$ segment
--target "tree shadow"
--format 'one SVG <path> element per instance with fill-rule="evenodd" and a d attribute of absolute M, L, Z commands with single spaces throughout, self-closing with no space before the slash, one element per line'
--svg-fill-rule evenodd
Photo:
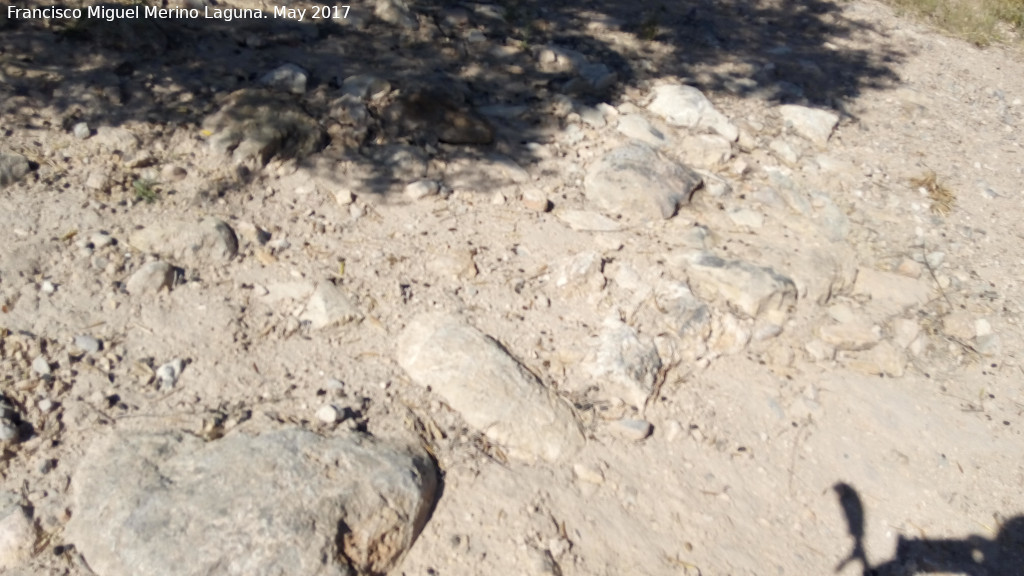
<path fill-rule="evenodd" d="M 478 159 L 499 154 L 525 166 L 536 160 L 536 144 L 550 143 L 566 126 L 565 97 L 575 109 L 603 102 L 617 105 L 662 77 L 674 77 L 704 90 L 746 98 L 838 108 L 865 89 L 889 85 L 899 80 L 892 67 L 906 55 L 879 43 L 861 43 L 879 30 L 846 17 L 838 0 L 742 0 L 639 3 L 623 0 L 500 0 L 494 4 L 420 1 L 412 6 L 413 27 L 385 23 L 374 16 L 372 2 L 353 3 L 347 18 L 298 21 L 274 16 L 275 7 L 303 8 L 305 0 L 265 4 L 257 0 L 232 0 L 219 6 L 259 9 L 264 18 L 215 18 L 9 19 L 0 35 L 0 56 L 4 61 L 2 113 L 11 120 L 5 131 L 45 128 L 48 116 L 56 116 L 65 131 L 80 121 L 95 126 L 154 125 L 150 139 L 164 138 L 181 129 L 190 131 L 196 148 L 231 157 L 232 142 L 219 146 L 202 122 L 223 106 L 225 97 L 236 90 L 258 88 L 264 74 L 284 64 L 297 64 L 310 73 L 305 92 L 274 96 L 266 109 L 292 115 L 305 113 L 319 133 L 301 136 L 299 147 L 287 141 L 297 129 L 294 122 L 282 127 L 270 121 L 238 130 L 279 134 L 284 141 L 267 145 L 261 140 L 246 150 L 257 168 L 271 160 L 317 152 L 338 161 L 326 170 L 329 177 L 378 194 L 409 178 L 408 171 L 380 159 L 389 146 L 412 145 L 426 150 L 430 159 Z M 363 93 L 355 102 L 344 99 L 343 79 L 360 74 L 377 76 L 405 95 L 428 94 L 421 123 L 404 121 L 416 113 L 394 92 L 370 102 Z M 444 124 L 481 120 L 492 126 L 496 139 L 478 136 L 466 142 L 444 137 Z M 236 125 L 252 124 L 252 118 L 238 117 Z"/>
<path fill-rule="evenodd" d="M 1021 576 L 1024 572 L 1024 516 L 1013 517 L 1003 523 L 996 538 L 991 540 L 975 535 L 962 539 L 908 539 L 900 536 L 894 558 L 872 567 L 867 558 L 863 546 L 865 513 L 860 499 L 855 489 L 844 483 L 838 483 L 833 488 L 837 495 L 848 524 L 848 531 L 854 542 L 854 548 L 850 555 L 837 566 L 836 572 L 841 571 L 849 563 L 856 562 L 861 564 L 864 576 L 906 576 L 939 572 L 965 574 L 971 576 Z"/>

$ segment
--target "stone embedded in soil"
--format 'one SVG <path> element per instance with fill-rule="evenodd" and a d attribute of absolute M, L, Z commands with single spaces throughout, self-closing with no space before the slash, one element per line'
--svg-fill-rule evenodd
<path fill-rule="evenodd" d="M 882 341 L 868 351 L 850 353 L 844 360 L 845 365 L 851 369 L 871 375 L 881 375 L 898 378 L 903 376 L 907 360 L 906 354 L 902 349 L 887 341 Z"/>
<path fill-rule="evenodd" d="M 36 528 L 29 510 L 22 506 L 18 495 L 11 492 L 1 492 L 0 497 L 0 571 L 13 570 L 24 564 L 33 554 L 33 550 L 36 540 Z"/>
<path fill-rule="evenodd" d="M 308 321 L 313 329 L 321 329 L 360 320 L 362 315 L 343 290 L 330 281 L 323 280 L 319 284 L 299 316 L 300 321 Z"/>
<path fill-rule="evenodd" d="M 590 251 L 585 251 L 563 259 L 556 267 L 555 286 L 562 290 L 579 292 L 585 295 L 599 292 L 605 287 L 606 279 L 603 273 L 603 257 L 598 252 Z"/>
<path fill-rule="evenodd" d="M 625 114 L 620 117 L 617 123 L 617 130 L 621 133 L 629 138 L 640 141 L 654 148 L 660 148 L 664 146 L 668 143 L 666 136 L 660 131 L 653 127 L 648 120 L 641 115 L 637 114 Z"/>
<path fill-rule="evenodd" d="M 755 318 L 765 316 L 779 325 L 796 303 L 797 293 L 795 285 L 791 279 L 770 268 L 759 266 L 743 261 L 725 260 L 705 251 L 692 251 L 676 261 L 680 273 L 687 276 L 693 289 L 707 300 L 716 295 L 724 299 L 733 310 L 746 317 Z"/>
<path fill-rule="evenodd" d="M 32 371 L 41 377 L 45 377 L 51 375 L 51 370 L 50 365 L 45 356 L 39 355 L 31 362 Z"/>
<path fill-rule="evenodd" d="M 796 105 L 783 105 L 778 107 L 778 111 L 786 124 L 792 128 L 794 132 L 821 147 L 825 147 L 839 119 L 838 115 L 832 112 Z"/>
<path fill-rule="evenodd" d="M 855 351 L 868 349 L 876 345 L 881 339 L 880 329 L 868 323 L 857 320 L 824 326 L 819 329 L 819 336 L 823 342 L 838 350 Z"/>
<path fill-rule="evenodd" d="M 159 391 L 167 391 L 173 389 L 177 383 L 180 376 L 183 371 L 185 364 L 184 360 L 180 359 L 176 359 L 159 366 L 155 372 L 155 380 Z"/>
<path fill-rule="evenodd" d="M 702 183 L 701 176 L 686 166 L 669 160 L 647 145 L 635 142 L 611 150 L 589 167 L 585 180 L 585 192 L 587 199 L 612 216 L 620 215 L 628 219 L 650 220 L 667 219 L 675 215 L 679 207 L 689 203 L 693 193 Z"/>
<path fill-rule="evenodd" d="M 721 113 L 711 103 L 700 90 L 690 86 L 675 84 L 657 86 L 653 91 L 654 97 L 647 110 L 662 117 L 671 125 L 688 128 L 707 128 L 713 130 L 731 142 L 738 138 L 738 129 Z"/>
<path fill-rule="evenodd" d="M 309 116 L 289 95 L 275 93 L 269 90 L 248 88 L 237 91 L 228 96 L 220 110 L 204 120 L 203 127 L 206 132 L 211 150 L 218 154 L 230 157 L 238 164 L 252 160 L 263 166 L 274 157 L 285 159 L 301 159 L 323 148 L 326 143 L 326 135 L 316 119 Z"/>
<path fill-rule="evenodd" d="M 122 127 L 102 126 L 96 130 L 96 134 L 93 141 L 109 151 L 113 152 L 117 151 L 126 156 L 135 152 L 139 146 L 139 138 L 131 130 Z"/>
<path fill-rule="evenodd" d="M 268 72 L 261 77 L 260 82 L 266 86 L 300 95 L 305 93 L 308 79 L 308 72 L 302 68 L 294 64 L 286 63 Z"/>
<path fill-rule="evenodd" d="M 136 295 L 158 292 L 165 287 L 170 288 L 174 278 L 174 267 L 162 261 L 153 261 L 145 264 L 132 274 L 125 284 L 125 288 L 129 294 Z"/>
<path fill-rule="evenodd" d="M 505 449 L 509 456 L 527 461 L 542 459 L 552 462 L 576 453 L 583 445 L 584 439 L 571 410 L 497 342 L 470 325 L 460 317 L 439 313 L 417 316 L 401 333 L 398 340 L 397 361 L 415 383 L 438 394 L 474 428 L 484 433 L 491 441 Z"/>
<path fill-rule="evenodd" d="M 627 418 L 614 421 L 609 424 L 609 429 L 612 433 L 621 438 L 637 442 L 644 440 L 652 433 L 653 427 L 651 423 L 645 420 Z"/>
<path fill-rule="evenodd" d="M 730 142 L 721 136 L 706 134 L 699 134 L 686 137 L 680 142 L 677 152 L 688 164 L 700 168 L 708 169 L 720 167 L 725 164 L 732 157 L 732 150 Z"/>
<path fill-rule="evenodd" d="M 631 327 L 616 318 L 609 318 L 604 325 L 595 348 L 584 361 L 587 371 L 596 378 L 595 384 L 599 387 L 601 394 L 606 397 L 618 397 L 638 410 L 642 409 L 653 392 L 662 364 L 657 348 L 648 338 L 642 337 Z"/>
<path fill-rule="evenodd" d="M 872 300 L 871 306 L 888 314 L 897 314 L 908 308 L 925 304 L 930 300 L 932 293 L 932 288 L 926 280 L 909 278 L 899 274 L 879 271 L 871 268 L 862 267 L 858 269 L 853 288 L 854 295 L 868 295 Z"/>
<path fill-rule="evenodd" d="M 22 179 L 28 172 L 30 168 L 28 161 L 24 156 L 17 154 L 0 154 L 0 187 L 4 187 L 14 183 Z"/>
<path fill-rule="evenodd" d="M 195 576 L 218 573 L 275 576 L 319 574 L 384 574 L 396 566 L 421 531 L 437 491 L 437 473 L 428 456 L 417 448 L 391 444 L 360 435 L 323 437 L 304 430 L 286 429 L 254 436 L 238 433 L 208 443 L 190 434 L 171 432 L 117 432 L 92 443 L 72 478 L 75 511 L 64 533 L 94 571 L 105 576 Z"/>
<path fill-rule="evenodd" d="M 94 337 L 89 335 L 76 335 L 74 338 L 74 346 L 85 353 L 94 353 L 99 351 L 102 347 L 102 342 Z"/>
<path fill-rule="evenodd" d="M 129 244 L 140 251 L 190 262 L 197 261 L 205 264 L 227 261 L 234 257 L 238 250 L 238 241 L 233 229 L 223 221 L 208 216 L 200 222 L 160 221 L 140 230 L 133 232 L 129 237 Z"/>

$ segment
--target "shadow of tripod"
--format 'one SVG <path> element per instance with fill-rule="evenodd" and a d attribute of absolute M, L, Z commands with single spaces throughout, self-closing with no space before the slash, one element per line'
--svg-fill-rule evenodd
<path fill-rule="evenodd" d="M 961 540 L 943 539 L 908 539 L 900 536 L 894 558 L 873 567 L 869 562 L 863 546 L 865 513 L 859 495 L 853 487 L 843 482 L 833 486 L 847 521 L 848 531 L 854 542 L 854 549 L 836 568 L 837 573 L 853 561 L 861 563 L 863 576 L 907 576 L 940 572 L 948 572 L 964 574 L 971 576 L 1024 576 L 1024 516 L 1014 517 L 1003 524 L 997 537 L 992 540 L 973 535 Z"/>

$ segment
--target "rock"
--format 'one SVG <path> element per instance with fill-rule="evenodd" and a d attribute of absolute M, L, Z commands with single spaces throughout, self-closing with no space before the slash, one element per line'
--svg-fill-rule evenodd
<path fill-rule="evenodd" d="M 417 19 L 404 0 L 376 0 L 374 7 L 374 15 L 386 23 L 409 30 L 418 30 L 419 28 Z"/>
<path fill-rule="evenodd" d="M 796 166 L 800 157 L 796 150 L 787 142 L 781 139 L 774 139 L 769 144 L 769 148 L 775 155 L 779 159 L 791 166 Z"/>
<path fill-rule="evenodd" d="M 858 269 L 852 292 L 856 295 L 868 295 L 872 301 L 872 306 L 889 315 L 899 314 L 909 307 L 925 305 L 931 299 L 932 289 L 927 282 L 892 273 L 879 271 L 874 269 L 862 267 Z"/>
<path fill-rule="evenodd" d="M 787 126 L 799 135 L 821 147 L 825 147 L 839 119 L 838 115 L 832 112 L 795 105 L 782 105 L 777 108 Z"/>
<path fill-rule="evenodd" d="M 83 352 L 88 353 L 96 353 L 102 349 L 102 342 L 94 337 L 87 335 L 76 335 L 74 338 L 74 346 Z"/>
<path fill-rule="evenodd" d="M 978 318 L 975 322 L 975 331 L 976 337 L 980 337 L 985 336 L 992 334 L 992 327 L 990 323 L 987 319 L 983 318 Z"/>
<path fill-rule="evenodd" d="M 325 424 L 333 424 L 339 420 L 340 415 L 338 410 L 332 405 L 325 405 L 317 409 L 316 416 L 319 421 Z"/>
<path fill-rule="evenodd" d="M 299 316 L 300 321 L 310 322 L 312 329 L 321 329 L 337 325 L 342 325 L 362 319 L 362 315 L 346 294 L 337 286 L 333 283 L 325 280 L 320 282 Z"/>
<path fill-rule="evenodd" d="M 617 74 L 609 69 L 608 66 L 602 63 L 587 63 L 579 68 L 578 73 L 580 78 L 584 80 L 594 92 L 603 92 L 612 86 L 618 78 Z"/>
<path fill-rule="evenodd" d="M 579 463 L 573 464 L 573 470 L 574 476 L 578 481 L 590 484 L 597 485 L 603 484 L 605 480 L 603 472 L 600 468 Z"/>
<path fill-rule="evenodd" d="M 563 259 L 556 267 L 555 286 L 562 290 L 578 292 L 586 295 L 599 292 L 605 287 L 606 279 L 602 272 L 604 263 L 603 257 L 599 253 L 592 251 L 586 251 Z"/>
<path fill-rule="evenodd" d="M 709 337 L 711 316 L 707 305 L 696 298 L 686 284 L 673 282 L 659 288 L 655 293 L 655 300 L 658 310 L 664 314 L 664 319 L 673 332 L 687 343 L 687 349 L 693 349 L 699 347 Z"/>
<path fill-rule="evenodd" d="M 606 124 L 605 115 L 598 108 L 590 106 L 581 106 L 578 112 L 582 121 L 592 128 L 597 129 L 603 128 Z"/>
<path fill-rule="evenodd" d="M 809 358 L 813 361 L 831 361 L 835 356 L 835 349 L 818 339 L 814 339 L 805 344 L 804 348 Z"/>
<path fill-rule="evenodd" d="M 90 137 L 92 134 L 91 128 L 89 126 L 86 122 L 79 122 L 74 125 L 72 131 L 74 137 L 80 140 L 84 140 Z"/>
<path fill-rule="evenodd" d="M 724 354 L 736 354 L 742 351 L 751 340 L 752 334 L 750 327 L 751 322 L 742 320 L 731 314 L 725 313 L 713 315 L 711 323 L 711 336 L 707 344 L 709 350 L 719 355 Z"/>
<path fill-rule="evenodd" d="M 604 396 L 618 397 L 638 410 L 642 410 L 653 391 L 662 365 L 661 359 L 655 346 L 649 339 L 642 339 L 633 328 L 613 317 L 606 320 L 596 347 L 588 356 L 584 362 L 586 370 L 597 379 L 596 383 Z"/>
<path fill-rule="evenodd" d="M 85 187 L 89 189 L 104 192 L 108 190 L 110 183 L 108 175 L 105 170 L 94 170 L 89 173 L 85 180 Z"/>
<path fill-rule="evenodd" d="M 31 366 L 33 372 L 41 377 L 47 377 L 51 375 L 51 370 L 50 365 L 45 356 L 39 355 L 32 361 Z"/>
<path fill-rule="evenodd" d="M 203 128 L 208 135 L 208 143 L 213 152 L 230 158 L 237 163 L 253 161 L 262 166 L 275 157 L 285 159 L 301 159 L 323 148 L 326 143 L 326 134 L 317 121 L 306 113 L 290 96 L 263 89 L 250 88 L 237 91 L 228 96 L 220 110 L 203 121 Z"/>
<path fill-rule="evenodd" d="M 975 324 L 975 319 L 969 312 L 954 312 L 944 317 L 942 322 L 943 330 L 947 335 L 958 339 L 963 342 L 969 342 L 974 339 L 977 335 Z"/>
<path fill-rule="evenodd" d="M 494 138 L 494 129 L 489 123 L 456 98 L 439 90 L 419 89 L 398 98 L 384 110 L 382 117 L 386 125 L 406 136 L 420 140 L 434 138 L 441 142 L 450 144 L 483 145 L 491 143 Z"/>
<path fill-rule="evenodd" d="M 556 397 L 528 370 L 521 365 L 499 344 L 458 317 L 436 313 L 417 316 L 399 335 L 397 358 L 399 364 L 409 375 L 412 381 L 437 393 L 475 429 L 481 431 L 493 442 L 506 450 L 509 456 L 528 461 L 542 459 L 552 462 L 575 454 L 584 445 L 584 439 L 570 408 Z"/>
<path fill-rule="evenodd" d="M 652 424 L 646 420 L 626 418 L 610 422 L 609 430 L 618 437 L 628 440 L 638 442 L 643 440 L 650 436 L 653 430 Z"/>
<path fill-rule="evenodd" d="M 557 210 L 554 215 L 574 230 L 581 231 L 609 232 L 621 230 L 621 225 L 614 220 L 596 212 L 580 210 Z"/>
<path fill-rule="evenodd" d="M 724 260 L 705 251 L 690 251 L 672 263 L 678 270 L 689 278 L 691 288 L 695 290 L 702 299 L 709 300 L 717 296 L 725 300 L 734 312 L 748 318 L 767 317 L 775 323 L 781 325 L 783 320 L 796 303 L 798 293 L 792 280 L 770 268 L 758 266 L 747 262 Z"/>
<path fill-rule="evenodd" d="M 440 189 L 439 183 L 435 180 L 421 179 L 406 185 L 403 192 L 406 197 L 412 200 L 418 200 L 428 196 L 432 196 L 437 195 Z"/>
<path fill-rule="evenodd" d="M 71 480 L 75 511 L 63 534 L 96 573 L 106 576 L 194 576 L 214 574 L 244 574 L 254 576 L 294 576 L 314 574 L 385 574 L 396 566 L 424 526 L 437 489 L 437 472 L 420 448 L 387 443 L 360 435 L 323 437 L 305 430 L 285 429 L 254 436 L 237 432 L 208 443 L 191 434 L 175 432 L 117 432 L 92 443 Z"/>
<path fill-rule="evenodd" d="M 5 448 L 17 443 L 20 438 L 20 431 L 18 425 L 7 416 L 0 417 L 0 448 Z"/>
<path fill-rule="evenodd" d="M 370 75 L 361 74 L 347 77 L 341 82 L 341 92 L 345 95 L 350 95 L 362 101 L 371 101 L 376 100 L 388 94 L 391 90 L 391 84 L 386 80 Z"/>
<path fill-rule="evenodd" d="M 882 341 L 866 352 L 852 353 L 850 357 L 845 359 L 845 365 L 849 368 L 866 374 L 899 377 L 903 377 L 907 359 L 904 351 L 887 341 Z"/>
<path fill-rule="evenodd" d="M 648 106 L 648 110 L 662 117 L 671 125 L 693 129 L 698 128 L 705 128 L 713 130 L 724 137 L 730 142 L 736 141 L 740 132 L 725 116 L 715 109 L 711 103 L 700 90 L 690 86 L 675 84 L 669 84 L 656 87 L 653 91 L 654 97 Z"/>
<path fill-rule="evenodd" d="M 139 138 L 129 129 L 120 127 L 102 126 L 97 129 L 95 137 L 92 139 L 99 145 L 111 152 L 120 152 L 122 156 L 126 157 L 134 153 L 138 149 L 139 143 Z"/>
<path fill-rule="evenodd" d="M 902 318 L 898 318 L 892 321 L 892 337 L 894 342 L 903 348 L 909 347 L 917 338 L 920 333 L 920 327 L 916 321 Z"/>
<path fill-rule="evenodd" d="M 551 209 L 551 203 L 548 199 L 546 194 L 541 190 L 531 187 L 527 187 L 522 192 L 522 201 L 524 206 L 528 209 L 537 212 L 546 212 Z"/>
<path fill-rule="evenodd" d="M 31 558 L 36 541 L 36 529 L 30 512 L 21 504 L 19 495 L 11 492 L 0 492 L 0 571 L 13 570 L 21 566 Z"/>
<path fill-rule="evenodd" d="M 881 339 L 880 328 L 861 321 L 854 320 L 849 322 L 824 326 L 819 329 L 818 334 L 822 341 L 837 350 L 855 351 L 869 349 L 876 345 Z"/>
<path fill-rule="evenodd" d="M 732 157 L 732 150 L 730 142 L 720 136 L 704 134 L 685 137 L 680 143 L 678 152 L 687 164 L 706 169 L 716 168 L 725 164 Z"/>
<path fill-rule="evenodd" d="M 673 217 L 680 206 L 689 203 L 693 193 L 701 184 L 702 178 L 690 168 L 667 159 L 648 146 L 640 143 L 631 143 L 615 149 L 607 153 L 590 167 L 585 178 L 585 193 L 588 200 L 596 204 L 607 213 L 633 219 L 648 220 L 667 219 Z"/>
<path fill-rule="evenodd" d="M 166 363 L 157 368 L 155 372 L 155 380 L 158 390 L 163 391 L 168 391 L 174 388 L 185 366 L 185 362 L 179 358 Z"/>
<path fill-rule="evenodd" d="M 20 180 L 29 172 L 30 166 L 27 160 L 24 156 L 17 154 L 0 154 L 0 188 L 10 185 Z"/>
<path fill-rule="evenodd" d="M 426 265 L 427 270 L 440 278 L 476 278 L 478 271 L 473 256 L 473 252 L 469 250 L 453 249 L 443 253 L 435 253 Z"/>
<path fill-rule="evenodd" d="M 228 261 L 236 255 L 238 248 L 238 240 L 232 228 L 227 223 L 209 216 L 198 223 L 172 220 L 159 221 L 130 235 L 128 241 L 131 246 L 143 252 L 191 262 L 199 262 L 206 264 Z"/>
<path fill-rule="evenodd" d="M 621 133 L 629 138 L 640 141 L 656 149 L 665 146 L 668 142 L 665 134 L 653 127 L 647 119 L 638 114 L 625 114 L 619 117 L 616 128 Z"/>
<path fill-rule="evenodd" d="M 269 87 L 299 95 L 305 94 L 308 78 L 308 72 L 295 64 L 287 63 L 263 75 L 260 79 L 260 83 Z"/>
<path fill-rule="evenodd" d="M 991 332 L 990 334 L 980 335 L 976 338 L 975 349 L 984 356 L 989 357 L 994 357 L 1002 355 L 1002 345 L 1000 335 Z"/>
<path fill-rule="evenodd" d="M 153 261 L 143 265 L 126 281 L 125 288 L 129 294 L 138 295 L 158 292 L 165 287 L 170 289 L 174 279 L 174 267 L 162 261 Z"/>

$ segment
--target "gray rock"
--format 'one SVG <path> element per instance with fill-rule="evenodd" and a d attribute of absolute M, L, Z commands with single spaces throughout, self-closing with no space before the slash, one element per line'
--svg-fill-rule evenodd
<path fill-rule="evenodd" d="M 80 140 L 84 140 L 90 137 L 92 134 L 91 128 L 89 126 L 86 122 L 79 122 L 74 125 L 72 131 L 74 137 Z"/>
<path fill-rule="evenodd" d="M 183 371 L 185 364 L 184 360 L 179 358 L 166 363 L 157 368 L 155 372 L 155 380 L 158 390 L 163 391 L 168 391 L 174 388 L 177 383 L 180 376 Z"/>
<path fill-rule="evenodd" d="M 658 288 L 654 295 L 658 310 L 664 314 L 664 319 L 673 332 L 687 343 L 690 348 L 696 347 L 709 337 L 711 315 L 707 305 L 698 299 L 685 283 L 672 282 Z"/>
<path fill-rule="evenodd" d="M 340 288 L 330 281 L 321 281 L 307 303 L 305 307 L 299 316 L 300 320 L 310 322 L 312 328 L 321 329 L 337 325 L 342 325 L 362 319 L 362 315 L 346 294 Z"/>
<path fill-rule="evenodd" d="M 0 497 L 0 571 L 13 570 L 23 565 L 31 558 L 36 540 L 36 529 L 31 514 L 21 503 L 19 495 L 9 492 L 1 492 Z"/>
<path fill-rule="evenodd" d="M 138 295 L 158 292 L 165 287 L 170 289 L 174 279 L 174 267 L 162 261 L 153 261 L 143 265 L 126 281 L 125 288 L 129 294 Z"/>
<path fill-rule="evenodd" d="M 642 410 L 653 390 L 662 364 L 661 359 L 655 346 L 649 339 L 643 338 L 631 327 L 616 318 L 609 318 L 605 322 L 595 350 L 585 360 L 586 370 L 595 377 L 602 394 L 620 398 L 638 410 Z"/>
<path fill-rule="evenodd" d="M 556 397 L 528 370 L 517 361 L 499 344 L 458 317 L 436 313 L 423 315 L 414 319 L 399 336 L 397 361 L 417 385 L 430 388 L 463 416 L 469 425 L 485 434 L 491 441 L 505 449 L 511 457 L 532 462 L 539 458 L 552 462 L 575 454 L 585 442 L 570 408 Z"/>
<path fill-rule="evenodd" d="M 592 128 L 597 129 L 603 128 L 606 124 L 605 115 L 600 110 L 595 107 L 589 106 L 580 106 L 578 112 L 582 121 Z"/>
<path fill-rule="evenodd" d="M 649 437 L 653 430 L 652 424 L 646 420 L 625 418 L 611 422 L 609 428 L 612 433 L 621 438 L 637 442 L 641 441 Z"/>
<path fill-rule="evenodd" d="M 578 71 L 579 76 L 596 92 L 602 92 L 610 88 L 618 78 L 616 73 L 612 71 L 603 63 L 589 63 L 580 67 Z"/>
<path fill-rule="evenodd" d="M 838 115 L 832 112 L 796 105 L 782 105 L 777 108 L 787 126 L 791 128 L 794 132 L 821 147 L 825 147 L 839 119 Z"/>
<path fill-rule="evenodd" d="M 387 23 L 409 30 L 419 30 L 418 21 L 404 0 L 376 0 L 374 7 L 374 15 L 378 18 Z"/>
<path fill-rule="evenodd" d="M 684 138 L 680 143 L 678 150 L 679 155 L 690 165 L 706 169 L 721 167 L 732 157 L 732 148 L 730 142 L 720 136 L 707 134 L 700 134 Z"/>
<path fill-rule="evenodd" d="M 680 206 L 689 203 L 693 193 L 703 181 L 698 174 L 686 166 L 669 160 L 647 145 L 638 142 L 625 145 L 607 153 L 589 168 L 585 180 L 585 193 L 587 198 L 609 214 L 642 220 L 668 219 L 674 215 Z"/>
<path fill-rule="evenodd" d="M 238 164 L 252 160 L 263 166 L 272 158 L 301 159 L 323 148 L 326 141 L 326 134 L 317 121 L 306 113 L 290 96 L 262 89 L 242 89 L 228 96 L 220 110 L 203 121 L 203 128 L 211 134 L 208 139 L 211 150 L 218 154 L 230 157 Z"/>
<path fill-rule="evenodd" d="M 437 490 L 437 474 L 427 455 L 417 448 L 390 444 L 360 435 L 322 437 L 304 430 L 288 429 L 254 436 L 238 433 L 210 442 L 182 432 L 119 432 L 104 437 L 90 445 L 71 481 L 75 510 L 64 534 L 95 572 L 104 576 L 196 576 L 214 574 L 293 576 L 316 574 L 385 574 L 395 567 L 421 531 Z"/>
<path fill-rule="evenodd" d="M 706 300 L 716 295 L 724 299 L 735 313 L 748 318 L 766 317 L 779 325 L 796 303 L 797 293 L 794 281 L 770 268 L 758 266 L 747 262 L 724 260 L 705 251 L 692 251 L 673 263 L 683 267 L 693 289 Z"/>
<path fill-rule="evenodd" d="M 351 95 L 362 101 L 369 100 L 375 100 L 387 94 L 391 89 L 391 85 L 388 81 L 372 75 L 361 74 L 347 77 L 341 82 L 341 90 L 344 95 Z"/>
<path fill-rule="evenodd" d="M 93 336 L 87 335 L 76 335 L 74 338 L 74 346 L 85 353 L 96 353 L 102 349 L 102 342 Z"/>
<path fill-rule="evenodd" d="M 45 356 L 39 355 L 31 362 L 32 371 L 43 378 L 51 375 L 51 370 L 50 365 Z"/>
<path fill-rule="evenodd" d="M 433 196 L 438 194 L 440 186 L 436 180 L 422 179 L 413 182 L 405 186 L 404 191 L 404 195 L 411 200 L 418 200 L 428 196 Z"/>
<path fill-rule="evenodd" d="M 873 375 L 881 375 L 898 378 L 904 375 L 907 358 L 905 352 L 900 348 L 887 341 L 883 341 L 867 351 L 851 353 L 845 360 L 845 365 L 850 369 Z"/>
<path fill-rule="evenodd" d="M 129 244 L 142 252 L 164 256 L 186 261 L 208 264 L 226 262 L 236 255 L 238 248 L 238 240 L 232 228 L 224 222 L 215 218 L 208 217 L 197 223 L 171 220 L 158 222 L 141 230 L 136 231 L 129 236 Z"/>
<path fill-rule="evenodd" d="M 651 112 L 660 116 L 671 125 L 693 129 L 704 128 L 713 130 L 731 142 L 738 138 L 739 131 L 728 119 L 716 109 L 700 90 L 690 86 L 675 84 L 657 86 L 653 91 L 654 97 L 648 107 Z"/>
<path fill-rule="evenodd" d="M 0 417 L 0 447 L 6 447 L 16 443 L 20 438 L 20 430 L 16 423 L 6 416 Z"/>
<path fill-rule="evenodd" d="M 0 154 L 0 187 L 5 187 L 14 183 L 22 179 L 28 172 L 30 168 L 28 161 L 24 156 L 17 154 Z"/>
<path fill-rule="evenodd" d="M 624 114 L 619 119 L 616 127 L 619 132 L 628 137 L 642 142 L 654 148 L 660 148 L 666 145 L 668 142 L 665 134 L 653 127 L 647 119 L 638 114 Z"/>
<path fill-rule="evenodd" d="M 286 63 L 263 75 L 260 80 L 260 83 L 269 87 L 301 95 L 306 92 L 308 77 L 308 72 L 302 68 L 294 64 Z"/>

